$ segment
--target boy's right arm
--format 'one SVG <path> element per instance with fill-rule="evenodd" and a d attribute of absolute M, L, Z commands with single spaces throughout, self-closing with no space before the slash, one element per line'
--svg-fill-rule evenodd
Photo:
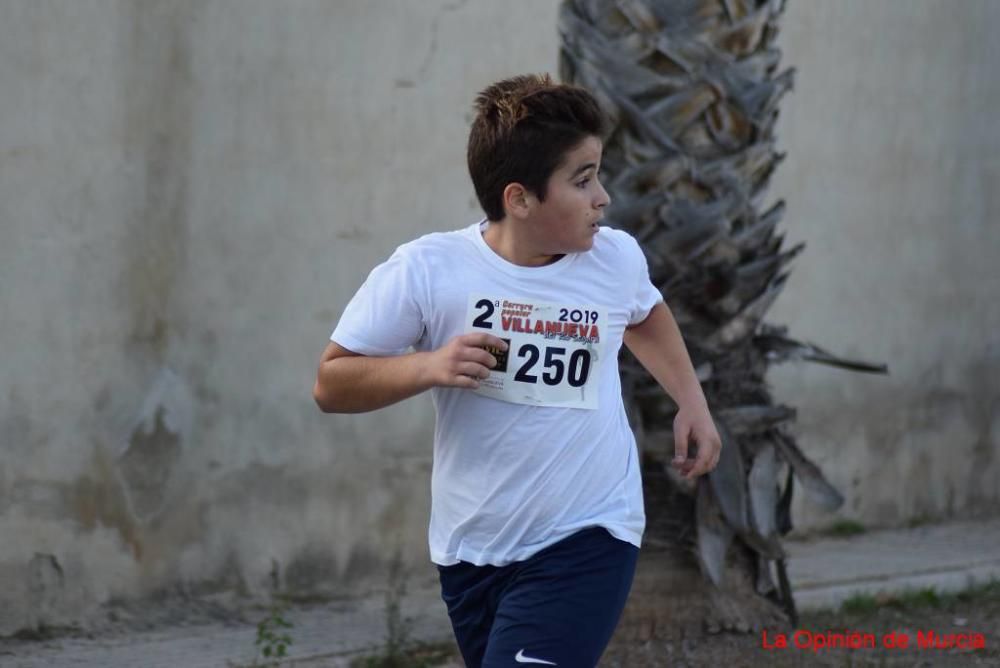
<path fill-rule="evenodd" d="M 418 352 L 388 357 L 380 357 L 360 355 L 333 342 L 328 345 L 321 358 L 313 393 L 316 403 L 325 413 L 354 413 L 370 411 L 390 405 L 436 386 L 475 389 L 497 363 L 496 358 L 481 346 L 490 346 L 506 349 L 506 344 L 496 336 L 480 333 L 456 336 L 439 349 L 431 352 Z"/>

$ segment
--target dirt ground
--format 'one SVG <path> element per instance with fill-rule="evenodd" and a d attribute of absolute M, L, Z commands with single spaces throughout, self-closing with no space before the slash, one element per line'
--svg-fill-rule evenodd
<path fill-rule="evenodd" d="M 864 610 L 805 614 L 800 620 L 798 636 L 786 633 L 787 648 L 781 648 L 777 630 L 767 632 L 766 647 L 763 632 L 744 635 L 724 633 L 689 639 L 653 640 L 640 645 L 612 647 L 604 658 L 600 666 L 619 668 L 725 666 L 729 668 L 757 666 L 791 667 L 796 666 L 1000 666 L 1000 588 L 995 588 L 991 594 L 965 599 L 941 600 L 938 605 L 890 604 Z M 985 649 L 972 650 L 953 647 L 948 649 L 918 648 L 918 631 L 926 640 L 928 630 L 938 635 L 965 634 L 967 644 L 975 644 L 976 638 L 972 634 L 981 634 Z M 829 637 L 832 642 L 854 631 L 874 641 L 875 648 L 813 648 Z M 909 637 L 907 649 L 885 647 L 886 634 Z"/>
<path fill-rule="evenodd" d="M 875 666 L 1000 666 L 1000 581 L 962 594 L 937 596 L 931 592 L 899 598 L 856 600 L 854 606 L 834 612 L 811 612 L 800 616 L 797 638 L 787 632 L 785 648 L 781 648 L 777 630 L 767 629 L 766 641 L 762 633 L 709 632 L 691 626 L 686 629 L 660 628 L 652 640 L 614 640 L 600 663 L 602 668 L 700 667 L 817 666 L 826 667 Z M 463 668 L 462 662 L 453 643 L 385 656 L 365 656 L 307 659 L 280 663 L 285 668 L 431 668 Z M 801 646 L 810 640 L 849 632 L 872 636 L 876 648 L 815 649 Z M 173 617 L 158 618 L 147 610 L 115 619 L 105 633 L 175 626 Z M 980 633 L 983 649 L 918 648 L 918 632 L 925 638 L 930 630 L 940 637 L 959 633 L 972 644 Z M 206 604 L 202 610 L 186 603 L 185 614 L 187 624 L 235 623 L 230 608 Z M 42 640 L 24 638 L 0 643 L 0 663 L 6 665 L 4 657 L 18 656 L 17 646 Z M 910 646 L 905 649 L 884 647 L 886 634 L 908 637 Z"/>
<path fill-rule="evenodd" d="M 766 629 L 766 638 L 760 631 L 743 634 L 730 632 L 710 633 L 693 625 L 682 628 L 660 626 L 653 640 L 614 640 L 600 663 L 601 668 L 704 667 L 717 668 L 818 666 L 822 667 L 889 666 L 1000 666 L 1000 581 L 957 595 L 938 595 L 928 591 L 899 598 L 857 598 L 841 611 L 804 613 L 798 623 L 799 635 L 785 629 L 787 647 L 781 648 L 780 629 Z M 385 655 L 305 659 L 281 662 L 282 668 L 414 668 L 464 668 L 454 644 L 444 644 Z M 174 608 L 164 605 L 119 612 L 106 628 L 94 629 L 86 635 L 111 636 L 177 626 L 176 616 L 168 613 Z M 200 608 L 187 601 L 183 607 L 185 626 L 211 623 L 246 624 L 251 618 L 234 618 L 231 606 L 204 603 Z M 809 640 L 835 639 L 851 632 L 870 636 L 875 648 L 810 648 Z M 983 649 L 917 647 L 920 638 L 926 639 L 929 631 L 944 639 L 958 633 L 966 644 L 983 643 Z M 44 639 L 24 637 L 0 641 L 0 666 L 18 653 L 18 649 Z M 907 637 L 910 647 L 903 649 L 885 647 L 887 633 Z M 54 636 L 63 635 L 57 630 L 52 631 Z"/>
<path fill-rule="evenodd" d="M 843 609 L 835 612 L 815 612 L 802 615 L 798 626 L 799 632 L 785 631 L 786 648 L 780 648 L 779 631 L 767 630 L 766 642 L 763 633 L 701 633 L 629 643 L 613 642 L 600 663 L 601 668 L 704 667 L 718 668 L 819 666 L 824 667 L 897 666 L 1000 666 L 1000 582 L 961 594 L 938 596 L 931 592 L 924 592 L 903 598 L 855 599 Z M 432 651 L 414 653 L 407 660 L 387 663 L 370 660 L 355 665 L 373 667 L 423 668 L 433 666 L 456 668 L 464 665 L 458 656 L 439 646 Z M 932 631 L 939 639 L 930 644 L 940 643 L 951 634 L 962 634 L 963 642 L 972 646 L 982 641 L 983 649 L 930 647 L 920 648 L 917 643 Z M 863 645 L 866 634 L 875 648 L 818 648 L 823 639 L 832 642 L 852 632 Z M 898 644 L 907 637 L 908 648 L 886 647 L 887 642 Z"/>

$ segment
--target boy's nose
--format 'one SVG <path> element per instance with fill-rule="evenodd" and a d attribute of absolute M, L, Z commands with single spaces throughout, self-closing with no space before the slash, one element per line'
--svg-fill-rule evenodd
<path fill-rule="evenodd" d="M 605 189 L 603 185 L 599 185 L 599 193 L 597 198 L 595 201 L 595 208 L 603 208 L 607 206 L 610 202 L 610 197 Z"/>

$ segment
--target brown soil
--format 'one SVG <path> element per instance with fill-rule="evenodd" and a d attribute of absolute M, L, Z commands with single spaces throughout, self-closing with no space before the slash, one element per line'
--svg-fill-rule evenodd
<path fill-rule="evenodd" d="M 801 647 L 797 647 L 791 632 L 786 632 L 787 648 L 780 648 L 776 631 L 766 630 L 769 649 L 764 646 L 763 632 L 746 634 L 722 633 L 649 640 L 643 643 L 615 643 L 604 656 L 601 666 L 639 668 L 650 666 L 724 666 L 730 668 L 752 666 L 1000 666 L 1000 584 L 975 593 L 948 597 L 882 601 L 881 605 L 865 610 L 808 613 L 802 616 L 798 626 Z M 985 649 L 918 647 L 919 635 L 926 639 L 928 630 L 939 636 L 962 633 L 968 644 L 976 644 L 975 634 L 980 634 Z M 817 644 L 828 634 L 841 637 L 852 632 L 874 639 L 874 648 L 856 647 L 813 649 L 809 647 L 810 634 Z M 885 635 L 893 633 L 908 637 L 909 646 L 905 649 L 884 647 Z"/>
<path fill-rule="evenodd" d="M 742 633 L 724 632 L 714 634 L 690 627 L 673 631 L 660 626 L 654 638 L 643 641 L 615 639 L 601 661 L 601 668 L 691 668 L 796 667 L 927 666 L 1000 666 L 1000 583 L 962 594 L 937 597 L 932 594 L 873 602 L 861 600 L 861 605 L 835 612 L 815 612 L 802 615 L 798 627 L 800 644 L 808 645 L 811 633 L 814 641 L 832 634 L 834 638 L 852 632 L 871 635 L 875 648 L 822 648 L 796 647 L 791 630 L 785 629 L 788 648 L 764 648 L 763 632 Z M 928 630 L 940 637 L 962 633 L 969 643 L 976 643 L 974 633 L 981 636 L 985 649 L 918 647 L 918 631 L 926 639 Z M 442 668 L 460 668 L 463 664 L 455 651 L 449 658 L 428 663 L 415 657 L 412 663 L 402 662 L 397 666 L 438 666 Z M 902 649 L 884 647 L 885 635 L 893 633 L 909 637 L 909 647 Z M 767 629 L 767 644 L 778 645 L 778 630 Z"/>
<path fill-rule="evenodd" d="M 795 646 L 793 631 L 785 631 L 788 648 L 764 648 L 763 633 L 738 634 L 726 633 L 652 640 L 628 645 L 617 644 L 610 648 L 601 664 L 608 668 L 641 668 L 657 666 L 688 667 L 823 666 L 1000 666 L 1000 587 L 988 595 L 941 601 L 937 607 L 931 605 L 889 604 L 867 611 L 814 613 L 803 615 L 798 626 L 801 649 Z M 925 636 L 929 630 L 942 637 L 951 634 L 981 634 L 985 650 L 956 649 L 918 648 L 918 631 Z M 876 648 L 827 648 L 815 650 L 808 647 L 810 633 L 817 642 L 828 634 L 843 635 L 854 631 L 870 635 Z M 893 632 L 909 637 L 909 648 L 903 649 L 883 647 L 884 637 Z M 779 645 L 776 631 L 767 631 L 767 645 Z"/>

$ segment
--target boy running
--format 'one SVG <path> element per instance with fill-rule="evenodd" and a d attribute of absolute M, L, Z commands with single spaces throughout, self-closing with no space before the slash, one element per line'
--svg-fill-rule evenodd
<path fill-rule="evenodd" d="M 721 445 L 677 325 L 649 277 L 645 257 L 629 234 L 599 225 L 610 199 L 599 180 L 604 120 L 596 100 L 582 88 L 556 84 L 547 76 L 519 76 L 496 83 L 479 93 L 468 145 L 468 166 L 485 219 L 458 231 L 430 234 L 403 245 L 372 272 L 346 308 L 321 359 L 313 396 L 324 412 L 373 411 L 430 389 L 436 412 L 429 545 L 460 650 L 468 667 L 548 665 L 578 668 L 596 665 L 618 622 L 631 585 L 645 523 L 638 455 L 623 405 L 617 359 L 623 342 L 680 407 L 674 423 L 675 465 L 689 479 L 709 472 L 717 462 Z M 698 443 L 697 458 L 687 458 L 689 438 Z"/>

